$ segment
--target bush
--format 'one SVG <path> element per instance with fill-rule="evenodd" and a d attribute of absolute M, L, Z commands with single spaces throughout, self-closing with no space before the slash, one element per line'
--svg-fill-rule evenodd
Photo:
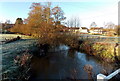
<path fill-rule="evenodd" d="M 114 49 L 115 45 L 107 43 L 93 43 L 89 41 L 84 41 L 80 46 L 80 50 L 90 55 L 93 55 L 99 58 L 108 62 L 113 62 L 117 59 L 115 59 L 115 55 L 114 52 L 115 54 Z M 120 60 L 120 55 L 118 49 L 119 51 L 119 47 L 117 47 L 116 51 L 117 55 L 116 53 L 118 60 Z"/>
<path fill-rule="evenodd" d="M 101 58 L 104 59 L 109 59 L 114 60 L 113 56 L 114 58 L 114 47 L 110 45 L 100 44 L 94 44 L 93 46 L 93 50 L 94 48 L 96 55 L 95 53 L 96 56 Z"/>
<path fill-rule="evenodd" d="M 80 50 L 88 54 L 93 55 L 93 51 L 94 51 L 92 48 L 92 42 L 91 41 L 87 41 L 83 40 L 85 41 L 80 45 Z"/>
<path fill-rule="evenodd" d="M 118 36 L 120 36 L 120 25 L 116 26 L 115 30 Z"/>

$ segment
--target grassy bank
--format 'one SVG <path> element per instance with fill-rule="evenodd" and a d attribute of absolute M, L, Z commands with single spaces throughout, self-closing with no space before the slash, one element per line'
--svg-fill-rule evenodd
<path fill-rule="evenodd" d="M 87 53 L 87 54 L 96 56 L 98 58 L 103 60 L 107 62 L 111 62 L 120 61 L 120 55 L 118 50 L 120 50 L 120 45 L 116 46 L 116 43 L 108 43 L 98 42 L 94 42 L 94 43 L 90 41 L 84 41 L 80 46 L 80 50 L 83 52 Z"/>
<path fill-rule="evenodd" d="M 2 50 L 2 71 L 1 75 L 2 77 L 2 81 L 6 81 L 10 80 L 19 81 L 18 78 L 18 77 L 21 78 L 22 78 L 22 77 L 24 73 L 29 67 L 27 64 L 27 69 L 26 67 L 25 69 L 23 65 L 25 65 L 25 68 L 26 66 L 26 62 L 30 61 L 29 60 L 29 56 L 31 56 L 33 51 L 33 49 L 37 49 L 34 47 L 34 45 L 36 42 L 36 40 L 30 39 L 23 39 L 25 40 L 20 40 L 15 42 L 4 44 L 3 44 L 1 48 Z M 30 52 L 26 52 L 26 50 L 30 51 Z M 21 81 L 23 81 L 22 79 Z"/>

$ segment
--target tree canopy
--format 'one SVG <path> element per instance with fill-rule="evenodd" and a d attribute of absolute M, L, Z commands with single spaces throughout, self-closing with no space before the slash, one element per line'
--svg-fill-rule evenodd
<path fill-rule="evenodd" d="M 18 31 L 26 34 L 30 34 L 35 37 L 39 39 L 39 43 L 42 44 L 48 44 L 53 45 L 66 44 L 71 46 L 74 47 L 76 46 L 75 43 L 77 44 L 75 40 L 76 37 L 69 34 L 63 33 L 60 31 L 66 27 L 62 25 L 61 22 L 67 18 L 65 16 L 64 18 L 64 13 L 62 9 L 60 8 L 62 7 L 56 6 L 52 8 L 51 5 L 51 3 L 49 2 L 44 5 L 40 3 L 33 3 L 30 8 L 30 11 L 28 15 L 29 15 L 27 19 L 25 19 L 24 24 L 21 25 L 22 21 L 20 18 L 16 20 L 16 24 L 18 24 L 20 26 L 18 30 L 20 30 Z M 19 27 L 14 27 L 17 28 Z"/>
<path fill-rule="evenodd" d="M 23 33 L 22 32 L 22 28 L 23 22 L 22 18 L 17 18 L 15 24 L 15 26 L 14 27 L 10 29 L 10 31 L 15 32 Z"/>

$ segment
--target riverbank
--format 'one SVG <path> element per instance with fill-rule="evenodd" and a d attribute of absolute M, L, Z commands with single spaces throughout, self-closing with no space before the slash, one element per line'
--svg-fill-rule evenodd
<path fill-rule="evenodd" d="M 35 40 L 19 40 L 14 42 L 6 44 L 3 45 L 3 75 L 5 78 L 6 79 L 2 81 L 9 80 L 22 81 L 26 80 L 30 81 L 34 80 L 37 81 L 36 78 L 37 80 L 37 74 L 41 74 L 39 75 L 38 76 L 38 81 L 40 80 L 41 79 L 67 79 L 65 80 L 74 79 L 88 79 L 87 73 L 84 71 L 83 67 L 87 64 L 89 64 L 93 66 L 93 72 L 95 73 L 94 78 L 95 79 L 97 74 L 101 72 L 102 69 L 104 69 L 109 71 L 106 72 L 111 73 L 114 69 L 118 68 L 113 65 L 115 64 L 106 64 L 105 61 L 103 65 L 102 60 L 101 61 L 92 56 L 90 56 L 86 54 L 75 51 L 77 50 L 72 50 L 68 48 L 70 47 L 63 45 L 64 46 L 59 46 L 54 48 L 50 48 L 45 57 L 42 56 L 41 58 L 37 56 L 39 56 L 40 52 L 39 48 L 35 46 Z M 108 66 L 109 66 L 109 70 L 108 70 Z M 97 68 L 98 70 L 95 69 Z M 17 49 L 14 49 L 15 48 Z"/>
<path fill-rule="evenodd" d="M 9 40 L 11 39 L 19 37 L 18 36 L 22 39 L 34 39 L 32 38 L 34 37 L 25 35 L 15 34 L 0 34 L 0 42 L 3 41 L 10 39 Z"/>
<path fill-rule="evenodd" d="M 75 52 L 73 52 L 67 49 L 66 51 L 65 48 L 66 47 L 68 46 L 62 46 L 58 49 L 63 49 L 61 50 L 56 49 L 49 47 L 54 50 L 51 51 L 49 50 L 46 55 L 46 57 L 43 57 L 43 56 L 40 58 L 38 57 L 40 54 L 46 52 L 42 50 L 45 50 L 44 45 L 43 46 L 41 51 L 40 48 L 35 46 L 36 42 L 35 39 L 22 39 L 20 40 L 6 44 L 3 44 L 2 48 L 2 63 L 3 67 L 2 72 L 3 78 L 5 78 L 5 80 L 14 80 L 21 81 L 24 79 L 29 79 L 29 78 L 32 73 L 28 73 L 31 72 L 30 69 L 31 69 L 29 64 L 32 63 L 33 68 L 36 66 L 36 67 L 38 70 L 37 66 L 40 66 L 39 63 L 41 60 L 41 64 L 42 64 L 42 62 L 46 64 L 41 67 L 42 68 L 44 68 L 48 69 L 50 72 L 48 75 L 50 78 L 53 77 L 54 79 L 54 75 L 55 75 L 59 72 L 55 71 L 56 74 L 52 73 L 51 71 L 52 71 L 53 68 L 60 70 L 62 69 L 60 67 L 65 67 L 61 65 L 67 65 L 68 71 L 66 71 L 65 74 L 62 74 L 62 71 L 60 71 L 60 78 L 58 75 L 56 78 L 58 77 L 59 79 L 62 78 L 71 78 L 71 75 L 68 76 L 70 77 L 67 77 L 69 72 L 71 71 L 69 71 L 70 70 L 74 69 L 75 67 L 77 72 L 79 69 L 77 68 L 81 67 L 79 73 L 81 73 L 81 70 L 83 70 L 83 67 L 85 64 L 93 64 L 91 65 L 97 68 L 99 67 L 99 63 L 98 62 L 98 67 L 95 66 L 99 60 L 97 59 L 96 58 L 96 57 L 100 59 L 103 63 L 102 57 L 106 57 L 104 60 L 108 59 L 109 62 L 113 62 L 111 61 L 109 61 L 108 57 L 112 58 L 113 57 L 110 53 L 110 56 L 107 57 L 108 54 L 110 49 L 112 53 L 114 53 L 111 49 L 113 49 L 114 46 L 115 48 L 115 44 L 111 44 L 111 48 L 109 44 L 98 43 L 93 43 L 89 41 L 83 41 L 80 46 L 81 49 L 79 50 L 86 52 L 86 54 L 78 53 L 75 49 Z M 82 78 L 83 75 L 78 74 L 78 75 L 76 76 L 80 78 Z M 71 72 L 72 76 L 74 76 L 75 79 L 76 77 L 72 72 Z M 49 66 L 52 69 L 50 70 L 49 70 L 50 69 L 45 67 Z M 39 76 L 42 78 L 46 78 L 45 76 L 41 74 L 43 77 Z M 95 56 L 87 56 L 87 54 L 93 55 Z M 104 50 L 104 53 L 103 51 L 101 55 L 101 50 Z M 100 73 L 100 69 L 98 73 L 98 70 L 96 74 Z M 72 68 L 73 67 L 74 63 L 76 63 L 74 67 L 74 68 Z M 81 66 L 80 65 L 81 63 L 85 63 Z M 43 72 L 44 75 L 44 72 L 49 72 L 45 70 Z M 31 59 L 33 59 L 35 60 L 31 62 Z M 108 47 L 103 47 L 106 45 Z M 33 64 L 36 63 L 38 64 L 36 65 Z M 67 70 L 67 69 L 64 69 L 64 71 Z M 84 78 L 88 78 L 89 77 L 84 77 Z M 80 57 L 84 57 L 84 59 L 82 58 Z M 53 66 L 55 67 L 51 67 L 51 66 L 55 65 Z M 71 68 L 69 70 L 69 68 L 70 66 Z M 111 69 L 109 73 L 112 71 Z M 54 51 L 57 50 L 58 52 Z M 73 63 L 70 65 L 68 64 Z M 109 51 L 108 49 L 109 48 L 110 48 Z M 118 49 L 115 50 L 118 51 Z M 119 53 L 115 54 L 118 55 L 118 54 Z M 106 56 L 103 55 L 106 54 Z M 31 57 L 34 56 L 34 58 Z M 37 58 L 37 59 L 35 58 L 36 56 Z M 44 61 L 42 61 L 43 58 Z M 91 61 L 89 60 L 90 58 L 91 60 Z M 38 61 L 36 60 L 40 60 L 40 61 Z M 114 67 L 114 65 L 111 66 Z M 33 73 L 34 71 L 32 69 Z M 51 74 L 53 75 L 51 76 L 50 76 Z M 80 63 L 78 62 L 81 61 Z M 56 46 L 55 48 L 57 48 Z M 106 51 L 107 48 L 107 52 Z M 42 70 L 44 69 L 40 69 Z M 87 76 L 87 74 L 85 75 Z M 76 45 L 75 46 L 76 48 Z M 27 50 L 29 51 L 26 51 Z M 56 59 L 57 58 L 59 59 Z M 92 58 L 94 59 L 91 59 Z M 87 60 L 87 63 L 86 62 Z M 49 65 L 50 63 L 50 66 Z"/>
<path fill-rule="evenodd" d="M 117 43 L 103 42 L 93 42 L 89 40 L 84 41 L 86 40 L 84 40 L 82 44 L 81 44 L 79 49 L 81 50 L 79 51 L 82 51 L 90 55 L 92 55 L 98 58 L 99 59 L 100 59 L 107 62 L 113 62 L 120 61 L 120 53 L 119 55 L 120 45 Z M 117 46 L 115 45 L 118 44 Z"/>
<path fill-rule="evenodd" d="M 24 71 L 25 72 L 29 67 L 27 67 L 23 69 L 22 70 L 23 66 L 22 66 L 25 62 L 26 61 L 21 61 L 24 59 L 29 57 L 30 58 L 32 54 L 30 53 L 34 50 L 31 50 L 30 52 L 26 53 L 26 49 L 27 50 L 29 51 L 30 49 L 33 49 L 35 44 L 36 44 L 36 40 L 32 39 L 23 39 L 9 43 L 5 44 L 3 44 L 1 48 L 2 52 L 2 73 L 0 73 L 2 77 L 2 79 L 3 81 L 8 80 L 12 80 L 19 81 L 19 78 L 17 78 L 25 75 Z M 20 60 L 20 64 L 17 63 L 17 59 L 18 57 L 22 58 L 18 60 Z"/>

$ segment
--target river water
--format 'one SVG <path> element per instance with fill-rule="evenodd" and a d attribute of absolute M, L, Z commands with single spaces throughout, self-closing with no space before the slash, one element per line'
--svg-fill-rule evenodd
<path fill-rule="evenodd" d="M 61 46 L 51 50 L 47 53 L 47 56 L 40 58 L 36 56 L 33 57 L 31 65 L 31 71 L 32 75 L 29 81 L 39 81 L 41 79 L 89 79 L 88 74 L 84 69 L 84 66 L 87 64 L 92 65 L 93 69 L 92 72 L 92 78 L 95 80 L 97 76 L 97 74 L 101 73 L 101 72 L 103 69 L 107 71 L 108 75 L 109 74 L 119 68 L 117 67 L 119 66 L 115 66 L 117 65 L 110 63 L 112 64 L 109 64 L 92 56 L 90 56 L 86 54 L 73 50 L 71 50 L 67 47 L 65 46 Z"/>
<path fill-rule="evenodd" d="M 90 56 L 86 54 L 73 50 L 71 50 L 66 46 L 61 46 L 54 49 L 50 49 L 46 56 L 40 58 L 40 57 L 35 56 L 32 58 L 31 65 L 31 72 L 32 76 L 30 77 L 29 81 L 40 81 L 40 79 L 88 79 L 88 73 L 82 68 L 87 64 L 88 64 L 92 65 L 93 69 L 93 73 L 92 77 L 95 79 L 96 79 L 96 75 L 100 73 L 101 71 L 101 70 L 105 69 L 108 73 L 109 74 L 119 68 L 118 67 L 118 66 L 114 64 L 109 64 L 98 59 L 93 56 Z M 0 57 L 2 60 L 2 68 L 3 72 L 7 70 L 9 70 L 14 69 L 14 65 L 13 62 L 14 62 L 13 58 L 21 52 L 21 51 L 29 49 L 27 48 L 33 45 L 31 44 L 35 42 L 34 40 L 30 40 L 26 39 L 28 40 L 21 40 L 6 44 L 1 45 L 0 48 Z"/>

